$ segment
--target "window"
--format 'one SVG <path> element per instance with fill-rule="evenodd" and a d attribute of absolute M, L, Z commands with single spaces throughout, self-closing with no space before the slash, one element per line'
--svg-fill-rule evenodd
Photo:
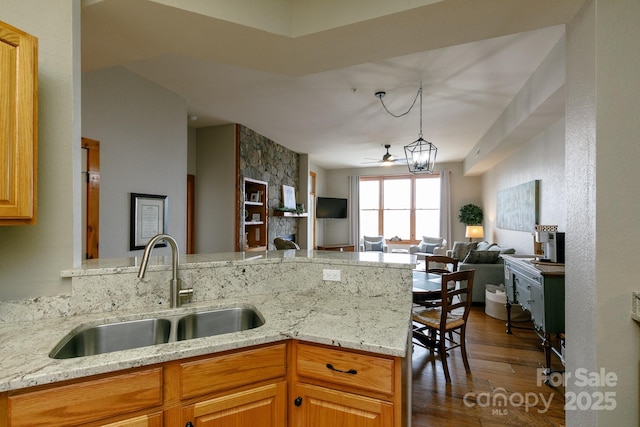
<path fill-rule="evenodd" d="M 362 235 L 382 235 L 388 238 L 397 236 L 404 240 L 418 240 L 423 236 L 440 236 L 440 175 L 426 175 L 422 176 L 408 175 L 396 176 L 360 177 L 360 230 Z"/>

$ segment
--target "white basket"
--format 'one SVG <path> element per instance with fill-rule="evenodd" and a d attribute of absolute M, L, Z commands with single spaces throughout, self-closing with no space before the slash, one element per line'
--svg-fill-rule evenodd
<path fill-rule="evenodd" d="M 504 291 L 497 290 L 496 292 L 492 292 L 486 289 L 485 294 L 485 313 L 490 316 L 505 321 L 507 320 L 506 303 L 506 295 Z M 530 313 L 522 309 L 521 305 L 517 304 L 512 304 L 511 309 L 511 322 L 520 321 L 525 321 L 530 319 Z"/>

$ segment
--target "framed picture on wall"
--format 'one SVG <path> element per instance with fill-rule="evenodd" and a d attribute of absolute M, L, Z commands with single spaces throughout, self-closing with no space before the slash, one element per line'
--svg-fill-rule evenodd
<path fill-rule="evenodd" d="M 283 185 L 283 206 L 288 209 L 292 209 L 295 210 L 296 208 L 295 191 L 294 187 L 291 186 Z"/>
<path fill-rule="evenodd" d="M 167 196 L 163 195 L 155 195 L 135 193 L 131 193 L 130 206 L 130 250 L 136 250 L 143 249 L 155 234 L 167 234 L 167 225 L 168 209 Z M 167 245 L 165 241 L 155 244 L 155 247 L 163 247 Z"/>

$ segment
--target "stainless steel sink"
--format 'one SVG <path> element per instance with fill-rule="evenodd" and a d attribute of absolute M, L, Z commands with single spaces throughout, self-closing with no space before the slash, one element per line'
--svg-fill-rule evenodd
<path fill-rule="evenodd" d="M 154 345 L 168 342 L 171 329 L 171 321 L 167 319 L 155 318 L 113 323 L 82 328 L 71 336 L 59 343 L 50 353 L 50 357 L 56 359 L 65 359 L 99 354 Z"/>
<path fill-rule="evenodd" d="M 226 309 L 209 310 L 185 315 L 163 316 L 138 320 L 117 322 L 94 326 L 81 327 L 75 332 L 58 343 L 48 355 L 54 359 L 66 359 L 87 356 L 172 342 L 236 332 L 255 328 L 265 324 L 262 318 L 253 308 L 235 307 Z"/>
<path fill-rule="evenodd" d="M 264 322 L 257 312 L 248 308 L 232 308 L 230 309 L 216 310 L 194 313 L 181 318 L 178 322 L 177 329 L 177 340 L 183 340 L 205 337 L 235 332 L 256 328 L 264 324 Z"/>

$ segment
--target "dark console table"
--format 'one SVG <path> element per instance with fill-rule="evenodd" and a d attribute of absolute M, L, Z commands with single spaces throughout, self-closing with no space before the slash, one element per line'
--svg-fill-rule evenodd
<path fill-rule="evenodd" d="M 520 304 L 522 308 L 530 311 L 535 330 L 541 338 L 545 353 L 546 371 L 548 377 L 551 373 L 551 352 L 555 353 L 564 362 L 562 351 L 552 345 L 552 338 L 558 337 L 562 347 L 564 345 L 565 311 L 565 269 L 563 264 L 538 263 L 533 256 L 527 257 L 503 255 L 505 269 L 505 289 L 507 297 L 507 333 L 512 334 L 511 315 L 511 304 Z"/>

